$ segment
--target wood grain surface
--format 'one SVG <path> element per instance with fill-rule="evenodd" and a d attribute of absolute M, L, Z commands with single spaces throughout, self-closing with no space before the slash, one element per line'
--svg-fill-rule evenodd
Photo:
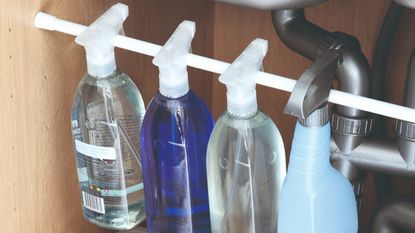
<path fill-rule="evenodd" d="M 31 1 L 17 0 L 15 1 L 0 1 L 0 105 L 2 109 L 0 116 L 0 143 L 1 147 L 0 184 L 1 210 L 0 214 L 1 232 L 105 232 L 84 220 L 82 215 L 71 140 L 70 125 L 70 111 L 74 92 L 78 82 L 85 70 L 82 49 L 74 44 L 72 37 L 58 33 L 41 31 L 33 27 L 34 16 L 37 11 L 42 10 L 76 22 L 88 23 L 99 15 L 109 4 L 102 1 L 77 2 L 73 1 Z"/>

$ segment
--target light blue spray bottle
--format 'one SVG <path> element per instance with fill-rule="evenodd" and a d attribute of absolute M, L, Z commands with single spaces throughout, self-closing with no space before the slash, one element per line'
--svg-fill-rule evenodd
<path fill-rule="evenodd" d="M 330 164 L 330 128 L 328 106 L 327 102 L 331 85 L 331 80 L 340 62 L 340 55 L 334 51 L 329 51 L 315 62 L 300 78 L 295 87 L 284 112 L 299 117 L 295 130 L 287 176 L 284 182 L 280 197 L 279 222 L 278 233 L 356 233 L 358 229 L 357 207 L 353 189 L 349 181 Z"/>

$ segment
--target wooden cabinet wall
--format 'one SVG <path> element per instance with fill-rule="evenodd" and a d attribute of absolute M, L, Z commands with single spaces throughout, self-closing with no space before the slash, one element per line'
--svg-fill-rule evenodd
<path fill-rule="evenodd" d="M 56 232 L 107 232 L 86 222 L 82 216 L 72 146 L 69 120 L 73 94 L 80 79 L 86 69 L 83 49 L 74 43 L 73 37 L 59 33 L 43 31 L 33 28 L 33 19 L 36 12 L 44 11 L 75 22 L 89 24 L 116 0 L 62 0 L 58 1 L 0 0 L 0 157 L 2 162 L 0 166 L 0 232 L 24 233 L 29 232 L 43 233 Z M 164 43 L 180 22 L 185 19 L 197 21 L 197 31 L 192 52 L 230 62 L 257 36 L 269 40 L 270 48 L 265 61 L 265 71 L 293 78 L 297 78 L 310 63 L 284 46 L 274 32 L 269 12 L 231 6 L 206 0 L 132 0 L 124 2 L 130 6 L 130 15 L 125 24 L 126 35 L 160 44 Z M 331 0 L 326 3 L 305 10 L 310 20 L 331 31 L 341 31 L 355 35 L 360 41 L 364 52 L 371 61 L 377 35 L 385 13 L 390 4 L 389 0 Z M 387 73 L 388 101 L 402 104 L 407 61 L 411 50 L 415 45 L 415 11 L 407 10 L 404 15 L 394 42 Z M 158 71 L 151 63 L 151 57 L 117 49 L 118 65 L 131 76 L 139 88 L 147 104 L 157 90 L 158 84 Z M 284 138 L 288 155 L 293 132 L 294 118 L 281 114 L 289 93 L 258 86 L 257 91 L 260 106 L 278 125 Z M 225 87 L 216 80 L 216 75 L 198 70 L 190 69 L 191 87 L 209 104 L 216 118 L 226 108 Z M 362 221 L 363 232 L 367 232 L 366 227 L 377 201 L 371 177 L 366 197 L 366 206 Z M 413 181 L 398 180 L 395 188 L 402 191 L 403 187 L 413 187 Z"/>

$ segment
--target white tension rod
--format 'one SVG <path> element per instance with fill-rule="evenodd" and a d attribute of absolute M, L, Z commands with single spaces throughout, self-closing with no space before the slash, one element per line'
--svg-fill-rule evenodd
<path fill-rule="evenodd" d="M 329 98 L 329 102 L 336 104 L 358 109 L 380 115 L 415 123 L 415 109 L 413 109 L 397 105 L 347 93 L 336 90 L 331 90 Z M 35 18 L 35 27 L 53 31 L 57 31 L 76 36 L 80 34 L 88 27 L 61 19 L 54 16 L 39 12 Z M 114 42 L 114 46 L 120 48 L 147 55 L 154 57 L 162 47 L 162 46 L 140 40 L 118 35 Z M 192 67 L 219 74 L 221 74 L 227 69 L 230 64 L 225 62 L 193 54 L 189 54 L 187 64 Z M 295 80 L 272 74 L 263 72 L 258 72 L 255 83 L 288 92 L 292 92 L 296 82 Z"/>

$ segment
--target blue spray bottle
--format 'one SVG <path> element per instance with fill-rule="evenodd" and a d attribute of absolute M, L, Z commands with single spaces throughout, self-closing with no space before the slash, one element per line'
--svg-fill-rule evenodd
<path fill-rule="evenodd" d="M 340 62 L 340 55 L 334 51 L 329 51 L 315 62 L 300 78 L 296 85 L 285 109 L 286 113 L 296 116 L 300 119 L 296 125 L 287 175 L 283 185 L 280 197 L 280 205 L 278 221 L 278 233 L 356 233 L 358 229 L 357 212 L 356 202 L 352 186 L 344 176 L 331 166 L 329 146 L 330 142 L 330 128 L 328 108 L 327 102 L 331 85 L 331 80 Z"/>
<path fill-rule="evenodd" d="M 208 199 L 206 169 L 206 153 L 208 141 L 213 127 L 213 117 L 202 100 L 189 90 L 187 67 L 187 56 L 190 50 L 192 39 L 195 33 L 195 22 L 183 21 L 152 62 L 159 67 L 160 73 L 159 77 L 160 83 L 159 93 L 152 99 L 144 118 L 141 135 L 142 157 L 148 232 L 155 233 L 210 233 L 209 204 Z"/>

